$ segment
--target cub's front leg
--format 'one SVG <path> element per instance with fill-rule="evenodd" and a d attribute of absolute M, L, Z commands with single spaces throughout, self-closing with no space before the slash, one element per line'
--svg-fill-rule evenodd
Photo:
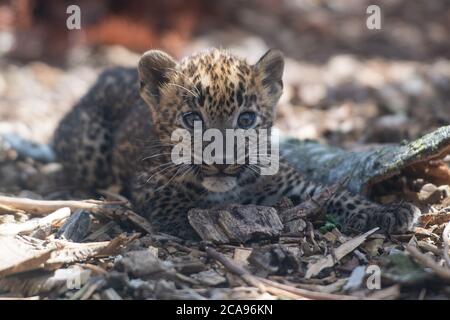
<path fill-rule="evenodd" d="M 173 235 L 185 239 L 198 239 L 197 235 L 189 223 L 187 214 L 190 209 L 196 207 L 195 198 L 196 190 L 190 190 L 193 194 L 184 193 L 179 186 L 167 182 L 166 178 L 162 179 L 152 179 L 148 181 L 143 177 L 129 189 L 129 195 L 136 211 L 148 220 L 156 232 L 161 232 Z"/>
<path fill-rule="evenodd" d="M 421 213 L 419 209 L 413 205 L 405 202 L 388 204 L 383 205 L 368 200 L 361 195 L 354 194 L 347 190 L 342 190 L 333 196 L 327 203 L 325 209 L 327 213 L 335 218 L 337 222 L 341 224 L 344 231 L 354 230 L 361 231 L 366 231 L 379 226 L 381 231 L 391 234 L 402 233 L 411 230 L 416 224 Z M 317 196 L 324 187 L 307 180 L 297 171 L 288 165 L 284 164 L 280 169 L 279 174 L 283 174 L 286 178 L 282 180 L 282 186 L 279 186 L 282 196 L 286 196 L 299 201 L 304 201 L 312 197 Z"/>

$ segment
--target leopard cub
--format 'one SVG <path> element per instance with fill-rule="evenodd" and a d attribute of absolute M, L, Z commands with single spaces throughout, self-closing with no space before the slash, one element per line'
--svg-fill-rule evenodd
<path fill-rule="evenodd" d="M 54 139 L 54 149 L 59 159 L 63 164 L 68 177 L 73 183 L 84 187 L 103 188 L 114 183 L 121 185 L 139 213 L 145 215 L 158 230 L 184 237 L 192 237 L 193 231 L 188 222 L 187 213 L 191 208 L 202 208 L 229 203 L 273 205 L 283 197 L 290 197 L 298 202 L 316 196 L 323 187 L 307 180 L 284 159 L 280 159 L 278 173 L 271 175 L 261 175 L 261 164 L 185 163 L 177 164 L 172 161 L 171 153 L 174 143 L 171 138 L 173 132 L 178 129 L 193 130 L 194 123 L 199 122 L 204 129 L 216 129 L 222 132 L 228 129 L 265 129 L 270 133 L 275 118 L 275 109 L 283 89 L 282 77 L 285 59 L 280 51 L 270 50 L 254 65 L 223 50 L 209 49 L 177 61 L 165 52 L 151 49 L 142 56 L 137 69 L 117 68 L 104 72 L 93 87 L 63 119 L 56 131 Z M 341 191 L 329 201 L 326 210 L 347 230 L 352 229 L 363 231 L 377 226 L 387 233 L 403 232 L 411 229 L 416 222 L 420 213 L 416 207 L 406 203 L 380 205 L 348 191 Z"/>

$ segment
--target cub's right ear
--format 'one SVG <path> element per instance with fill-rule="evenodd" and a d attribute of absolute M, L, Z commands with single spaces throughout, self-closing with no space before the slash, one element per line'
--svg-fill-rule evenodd
<path fill-rule="evenodd" d="M 147 50 L 141 58 L 138 65 L 138 70 L 140 82 L 140 88 L 142 97 L 147 101 L 154 104 L 159 102 L 161 88 L 169 79 L 168 74 L 176 67 L 177 63 L 169 54 L 159 50 Z"/>

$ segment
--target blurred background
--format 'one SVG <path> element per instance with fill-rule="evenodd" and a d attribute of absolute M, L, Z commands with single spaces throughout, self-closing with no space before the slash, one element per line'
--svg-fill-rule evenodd
<path fill-rule="evenodd" d="M 330 0 L 238 0 L 215 1 L 203 0 L 128 1 L 110 0 L 56 1 L 34 0 L 0 0 L 0 132 L 14 132 L 39 142 L 48 142 L 59 119 L 79 99 L 105 67 L 120 65 L 136 66 L 140 54 L 151 48 L 160 48 L 179 58 L 200 49 L 213 46 L 227 48 L 255 63 L 268 48 L 275 47 L 286 53 L 285 91 L 279 105 L 277 127 L 296 137 L 315 139 L 346 148 L 353 148 L 373 143 L 392 143 L 416 137 L 437 127 L 450 123 L 450 0 L 393 0 L 377 1 L 355 0 L 336 1 Z M 371 30 L 366 27 L 367 7 L 376 3 L 381 9 L 381 30 Z M 67 30 L 67 6 L 77 4 L 81 10 L 81 30 Z"/>

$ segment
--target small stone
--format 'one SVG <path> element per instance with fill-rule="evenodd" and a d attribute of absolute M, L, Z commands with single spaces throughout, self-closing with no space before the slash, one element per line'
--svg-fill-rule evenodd
<path fill-rule="evenodd" d="M 210 286 L 216 286 L 222 284 L 226 282 L 226 278 L 213 269 L 209 269 L 209 270 L 204 271 L 194 274 L 191 275 L 192 278 Z"/>

